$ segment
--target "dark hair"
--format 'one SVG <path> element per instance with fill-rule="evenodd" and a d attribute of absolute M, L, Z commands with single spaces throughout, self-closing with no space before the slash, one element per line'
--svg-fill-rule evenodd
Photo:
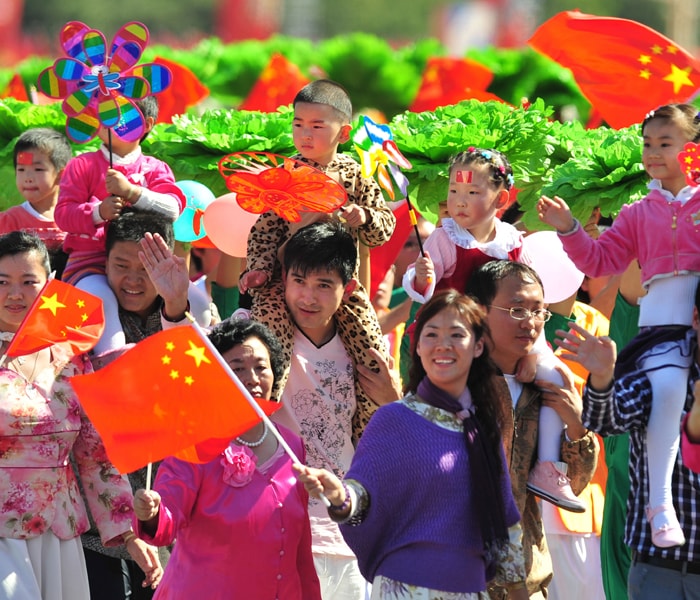
<path fill-rule="evenodd" d="M 139 242 L 148 231 L 153 234 L 158 233 L 165 241 L 170 249 L 174 249 L 174 234 L 172 221 L 163 215 L 153 211 L 138 211 L 128 208 L 123 210 L 120 216 L 109 223 L 106 232 L 105 238 L 106 254 L 108 255 L 116 242 Z"/>
<path fill-rule="evenodd" d="M 488 165 L 490 174 L 488 179 L 495 189 L 499 189 L 502 187 L 509 191 L 513 186 L 514 182 L 512 168 L 506 156 L 498 150 L 469 147 L 469 148 L 451 157 L 448 163 L 448 170 L 450 174 L 455 166 L 464 166 L 472 164 L 483 165 Z"/>
<path fill-rule="evenodd" d="M 73 156 L 72 148 L 66 136 L 62 133 L 50 128 L 42 127 L 29 129 L 21 134 L 16 141 L 13 152 L 13 164 L 16 169 L 17 165 L 17 157 L 20 152 L 24 152 L 35 150 L 45 153 L 56 170 L 59 171 L 63 170 L 68 162 Z"/>
<path fill-rule="evenodd" d="M 663 119 L 673 123 L 681 129 L 688 141 L 696 142 L 700 141 L 700 112 L 698 107 L 688 104 L 668 104 L 660 107 L 648 113 L 641 125 L 642 136 L 646 127 L 652 120 Z"/>
<path fill-rule="evenodd" d="M 537 283 L 544 292 L 542 281 L 536 272 L 529 266 L 515 261 L 501 260 L 495 260 L 484 264 L 475 270 L 467 283 L 465 292 L 473 298 L 479 305 L 486 306 L 491 304 L 498 292 L 500 282 L 504 279 L 511 276 L 519 278 L 524 283 Z"/>
<path fill-rule="evenodd" d="M 38 254 L 43 268 L 48 276 L 51 270 L 49 256 L 47 249 L 44 243 L 37 235 L 24 231 L 14 231 L 6 234 L 0 235 L 0 259 L 5 257 L 34 252 Z"/>
<path fill-rule="evenodd" d="M 417 347 L 420 336 L 427 322 L 444 311 L 454 309 L 473 333 L 476 341 L 487 339 L 490 335 L 484 312 L 471 298 L 453 289 L 438 292 L 417 311 L 411 346 L 411 362 L 405 392 L 415 392 L 419 384 L 427 375 L 420 357 L 417 353 Z M 493 400 L 496 396 L 495 378 L 498 374 L 497 368 L 490 358 L 487 345 L 485 344 L 481 355 L 473 360 L 467 382 L 477 414 L 488 431 L 490 450 L 497 454 L 501 443 L 500 428 L 501 417 L 498 404 Z"/>
<path fill-rule="evenodd" d="M 287 273 L 294 270 L 305 276 L 309 272 L 323 271 L 338 273 L 344 286 L 352 280 L 357 261 L 357 248 L 354 240 L 350 233 L 337 221 L 325 221 L 311 224 L 300 229 L 290 238 L 284 249 L 284 268 Z"/>
<path fill-rule="evenodd" d="M 258 338 L 267 349 L 270 357 L 270 363 L 273 374 L 274 382 L 279 381 L 283 375 L 284 367 L 283 350 L 278 339 L 266 325 L 253 320 L 233 318 L 227 318 L 213 327 L 208 336 L 215 348 L 222 354 L 252 338 Z"/>
<path fill-rule="evenodd" d="M 352 104 L 348 93 L 343 86 L 333 81 L 326 79 L 321 79 L 312 82 L 303 87 L 297 94 L 292 102 L 295 107 L 298 102 L 322 104 L 332 107 L 339 115 L 344 124 L 350 123 L 352 119 Z"/>

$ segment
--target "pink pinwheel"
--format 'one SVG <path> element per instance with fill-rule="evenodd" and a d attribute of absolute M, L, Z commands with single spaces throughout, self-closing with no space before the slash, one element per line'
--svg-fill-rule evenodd
<path fill-rule="evenodd" d="M 143 115 L 134 101 L 162 91 L 170 85 L 172 77 L 168 67 L 151 63 L 137 65 L 149 39 L 148 29 L 140 22 L 129 22 L 116 33 L 109 51 L 103 34 L 78 21 L 71 21 L 65 25 L 61 32 L 60 40 L 67 57 L 57 59 L 52 66 L 41 72 L 38 79 L 38 88 L 50 98 L 63 99 L 62 108 L 67 117 L 66 130 L 68 137 L 78 143 L 88 142 L 96 136 L 100 127 L 111 129 L 120 138 L 126 141 L 134 141 L 140 139 L 144 133 L 145 123 Z"/>

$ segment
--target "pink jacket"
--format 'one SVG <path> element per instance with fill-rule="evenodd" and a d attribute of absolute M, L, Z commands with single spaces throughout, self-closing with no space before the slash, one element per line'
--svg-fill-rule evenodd
<path fill-rule="evenodd" d="M 682 272 L 700 273 L 700 187 L 685 204 L 675 201 L 670 201 L 658 190 L 653 190 L 644 198 L 622 208 L 612 227 L 604 232 L 597 240 L 593 240 L 580 226 L 573 234 L 560 236 L 564 249 L 577 267 L 587 275 L 593 277 L 624 272 L 632 260 L 638 259 L 642 270 L 642 282 L 646 288 L 652 279 L 662 275 L 676 275 Z"/>
<path fill-rule="evenodd" d="M 205 464 L 194 464 L 170 457 L 161 462 L 154 486 L 162 498 L 157 531 L 153 537 L 144 534 L 139 521 L 134 520 L 134 530 L 147 542 L 160 546 L 170 544 L 176 539 L 175 547 L 155 596 L 159 600 L 186 598 L 206 598 L 210 600 L 246 600 L 257 598 L 288 600 L 321 600 L 320 589 L 311 551 L 311 532 L 307 508 L 308 495 L 292 469 L 292 461 L 280 448 L 277 454 L 265 463 L 243 473 L 231 463 L 224 467 L 221 456 Z M 300 438 L 280 425 L 279 430 L 296 455 L 304 462 L 304 448 Z M 232 442 L 230 447 L 235 453 L 253 454 Z M 227 482 L 227 473 L 240 472 L 240 478 Z"/>
<path fill-rule="evenodd" d="M 686 428 L 688 416 L 686 414 L 682 427 L 681 449 L 683 461 L 685 466 L 696 473 L 700 473 L 700 443 L 694 443 L 689 440 Z"/>
<path fill-rule="evenodd" d="M 66 234 L 64 250 L 69 253 L 74 250 L 99 252 L 105 250 L 105 223 L 95 224 L 93 214 L 95 206 L 109 195 L 105 186 L 105 176 L 110 164 L 100 150 L 80 155 L 70 160 L 61 178 L 59 197 L 54 213 L 55 222 Z M 126 165 L 114 165 L 114 169 L 120 171 L 133 183 L 153 191 L 174 196 L 180 204 L 180 210 L 184 208 L 182 192 L 177 188 L 173 174 L 169 166 L 161 160 L 141 154 L 133 163 Z"/>

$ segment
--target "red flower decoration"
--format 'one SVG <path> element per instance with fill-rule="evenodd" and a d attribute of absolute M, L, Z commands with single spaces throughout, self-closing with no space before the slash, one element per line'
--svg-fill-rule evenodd
<path fill-rule="evenodd" d="M 228 189 L 235 193 L 238 204 L 246 211 L 257 214 L 272 210 L 281 217 L 291 222 L 301 221 L 301 212 L 322 212 L 329 213 L 337 209 L 345 203 L 347 196 L 342 186 L 319 170 L 303 162 L 275 154 L 263 152 L 241 152 L 225 156 L 219 163 L 219 170 L 225 180 Z"/>
<path fill-rule="evenodd" d="M 682 171 L 685 173 L 688 185 L 693 186 L 700 186 L 700 145 L 692 142 L 689 142 L 684 145 L 684 150 L 678 154 L 678 160 L 681 166 Z"/>

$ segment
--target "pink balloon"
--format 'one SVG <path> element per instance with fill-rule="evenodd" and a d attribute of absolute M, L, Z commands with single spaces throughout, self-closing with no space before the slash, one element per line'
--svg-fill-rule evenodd
<path fill-rule="evenodd" d="M 235 193 L 230 193 L 217 198 L 205 208 L 203 216 L 204 227 L 209 238 L 214 245 L 226 254 L 237 257 L 245 257 L 247 252 L 247 241 L 250 230 L 260 215 L 243 210 L 237 202 Z"/>
<path fill-rule="evenodd" d="M 579 288 L 585 276 L 574 264 L 566 253 L 556 233 L 552 231 L 541 231 L 526 236 L 523 243 L 525 251 L 531 261 L 530 265 L 537 273 L 541 279 L 544 287 L 544 299 L 546 303 L 554 303 L 562 301 L 572 296 Z"/>

